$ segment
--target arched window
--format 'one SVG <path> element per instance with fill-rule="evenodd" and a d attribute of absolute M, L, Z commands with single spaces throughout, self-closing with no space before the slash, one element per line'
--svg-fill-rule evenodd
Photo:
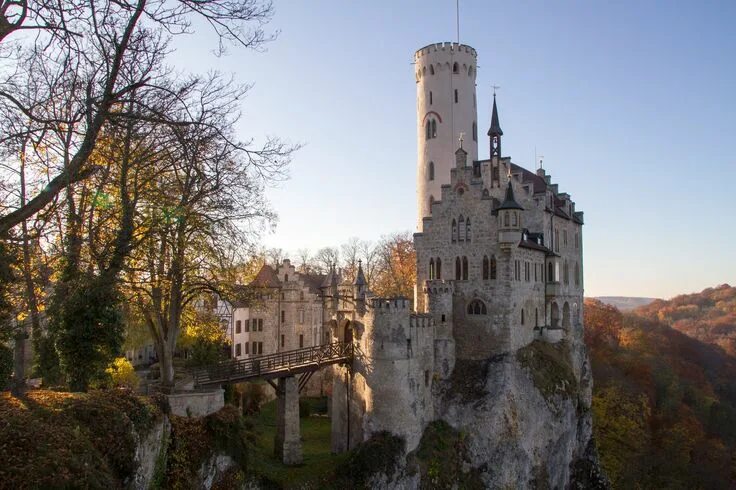
<path fill-rule="evenodd" d="M 459 98 L 459 94 L 458 89 L 454 89 L 454 102 L 457 103 L 458 103 Z"/>
<path fill-rule="evenodd" d="M 554 329 L 555 328 L 559 327 L 559 308 L 557 304 L 553 302 L 551 306 L 551 325 Z"/>
<path fill-rule="evenodd" d="M 430 74 L 433 75 L 435 74 L 435 71 L 433 65 L 430 65 Z"/>
<path fill-rule="evenodd" d="M 565 260 L 563 268 L 563 273 L 564 283 L 566 286 L 569 282 L 569 279 L 568 262 L 566 261 Z"/>
<path fill-rule="evenodd" d="M 472 127 L 472 135 L 473 141 L 477 141 L 477 124 L 474 120 Z"/>
<path fill-rule="evenodd" d="M 434 179 L 435 172 L 433 160 L 428 163 L 428 171 L 427 169 L 428 179 L 429 181 L 433 181 Z"/>
<path fill-rule="evenodd" d="M 512 222 L 514 227 L 516 227 L 518 224 L 518 218 L 516 210 L 513 214 L 513 222 Z"/>
<path fill-rule="evenodd" d="M 475 299 L 468 304 L 467 311 L 468 315 L 487 315 L 487 309 L 485 303 L 479 300 Z"/>
<path fill-rule="evenodd" d="M 433 94 L 431 90 L 429 93 L 429 104 L 432 105 L 433 103 Z"/>
<path fill-rule="evenodd" d="M 434 259 L 430 259 L 429 266 L 429 279 L 431 280 L 435 279 L 435 264 Z"/>
<path fill-rule="evenodd" d="M 429 140 L 430 138 L 431 140 L 431 120 L 427 120 L 426 124 L 425 133 L 425 139 Z"/>
<path fill-rule="evenodd" d="M 457 62 L 456 61 L 453 65 L 453 73 L 459 73 L 459 66 Z"/>
<path fill-rule="evenodd" d="M 457 236 L 457 223 L 455 219 L 453 217 L 452 223 L 451 240 L 453 243 L 456 242 Z"/>
<path fill-rule="evenodd" d="M 504 226 L 509 228 L 510 224 L 509 211 L 504 211 Z"/>
<path fill-rule="evenodd" d="M 437 257 L 435 265 L 436 279 L 440 279 L 442 278 L 441 269 L 441 259 Z"/>
<path fill-rule="evenodd" d="M 554 279 L 554 271 L 553 264 L 554 263 L 550 262 L 548 264 L 548 271 L 547 278 L 547 282 L 555 282 Z"/>
<path fill-rule="evenodd" d="M 492 280 L 496 280 L 497 278 L 497 262 L 495 256 L 492 256 L 490 262 L 490 279 Z"/>
<path fill-rule="evenodd" d="M 465 223 L 464 216 L 460 215 L 458 223 L 458 241 L 464 241 L 464 237 Z"/>
<path fill-rule="evenodd" d="M 437 120 L 433 119 L 431 121 L 431 138 L 436 138 L 437 134 L 437 126 L 436 121 Z"/>
<path fill-rule="evenodd" d="M 576 286 L 580 286 L 580 270 L 579 265 L 576 261 L 574 270 L 575 284 Z"/>
<path fill-rule="evenodd" d="M 472 77 L 473 73 L 473 66 L 471 66 L 473 65 L 469 66 L 468 71 L 468 75 Z"/>
<path fill-rule="evenodd" d="M 525 321 L 525 313 L 523 308 L 522 307 L 521 314 L 521 325 L 524 325 Z"/>
<path fill-rule="evenodd" d="M 463 280 L 468 280 L 468 261 L 467 257 L 463 257 L 462 264 L 462 276 Z"/>
<path fill-rule="evenodd" d="M 482 271 L 482 276 L 483 280 L 488 280 L 490 275 L 490 266 L 489 261 L 487 256 L 483 256 Z"/>
<path fill-rule="evenodd" d="M 462 276 L 461 265 L 461 261 L 459 257 L 456 257 L 455 270 L 455 275 L 456 280 L 461 280 Z"/>
<path fill-rule="evenodd" d="M 466 241 L 471 241 L 471 222 L 469 217 L 466 221 L 465 233 L 465 237 Z"/>

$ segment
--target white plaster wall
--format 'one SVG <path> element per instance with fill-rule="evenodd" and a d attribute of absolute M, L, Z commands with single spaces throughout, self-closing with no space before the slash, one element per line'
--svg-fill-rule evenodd
<path fill-rule="evenodd" d="M 415 52 L 414 65 L 417 90 L 417 141 L 418 145 L 417 186 L 418 230 L 422 231 L 422 218 L 430 214 L 429 199 L 432 195 L 435 200 L 439 200 L 441 186 L 450 182 L 450 170 L 454 164 L 454 153 L 458 146 L 459 133 L 464 133 L 464 148 L 468 153 L 468 162 L 478 159 L 478 148 L 477 141 L 473 141 L 473 123 L 476 122 L 478 137 L 485 135 L 477 121 L 477 104 L 475 88 L 477 61 L 476 51 L 471 47 L 454 43 L 437 43 L 425 47 Z M 425 124 L 428 117 L 435 117 L 437 121 L 437 138 L 426 139 Z M 427 167 L 430 161 L 434 162 L 434 181 L 428 181 Z M 452 67 L 456 61 L 459 66 L 458 73 L 453 73 Z M 454 92 L 458 89 L 458 102 L 455 103 Z M 431 74 L 430 66 L 434 67 L 434 75 Z M 430 104 L 430 92 L 432 92 L 432 99 Z"/>

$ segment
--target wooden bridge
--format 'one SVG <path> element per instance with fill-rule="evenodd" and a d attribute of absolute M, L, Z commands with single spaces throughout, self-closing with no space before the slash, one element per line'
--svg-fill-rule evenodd
<path fill-rule="evenodd" d="M 335 364 L 352 360 L 353 354 L 353 344 L 349 342 L 337 342 L 313 347 L 309 347 L 270 354 L 254 356 L 243 359 L 235 359 L 223 361 L 207 367 L 198 369 L 192 372 L 194 383 L 197 388 L 217 386 L 224 384 L 241 382 L 259 379 L 270 380 L 277 378 L 289 377 L 301 374 L 299 381 L 299 392 L 304 387 L 313 373 L 327 365 Z"/>

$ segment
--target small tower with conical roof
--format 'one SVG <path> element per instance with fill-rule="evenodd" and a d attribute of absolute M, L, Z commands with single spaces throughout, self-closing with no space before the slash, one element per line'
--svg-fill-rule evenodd
<path fill-rule="evenodd" d="M 502 155 L 501 148 L 501 139 L 503 132 L 500 126 L 496 100 L 496 95 L 494 90 L 491 126 L 487 134 L 490 138 L 490 156 L 492 160 L 494 157 L 501 158 Z"/>
<path fill-rule="evenodd" d="M 522 227 L 523 214 L 524 208 L 516 201 L 512 181 L 513 179 L 509 171 L 508 180 L 508 185 L 506 190 L 505 199 L 497 209 L 499 236 L 499 242 L 502 244 L 509 244 L 518 243 L 520 239 L 520 234 Z"/>
<path fill-rule="evenodd" d="M 357 311 L 364 311 L 365 307 L 365 301 L 367 289 L 367 285 L 363 269 L 362 268 L 362 262 L 360 259 L 358 262 L 358 268 L 355 279 L 353 285 L 353 293 Z"/>

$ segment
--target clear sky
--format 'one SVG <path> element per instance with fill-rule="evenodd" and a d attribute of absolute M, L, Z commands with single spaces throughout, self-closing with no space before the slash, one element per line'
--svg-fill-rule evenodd
<path fill-rule="evenodd" d="M 461 42 L 477 48 L 479 66 L 477 80 L 479 134 L 489 125 L 491 84 L 500 85 L 498 100 L 505 152 L 518 164 L 533 168 L 534 149 L 545 156 L 545 168 L 585 213 L 584 244 L 586 295 L 670 296 L 736 280 L 736 76 L 736 2 L 586 2 L 468 1 L 460 1 Z M 375 240 L 388 233 L 415 229 L 416 87 L 411 63 L 414 51 L 430 43 L 455 40 L 455 1 L 284 1 L 275 2 L 276 13 L 269 27 L 280 31 L 279 38 L 260 53 L 234 48 L 221 60 L 212 55 L 213 42 L 201 25 L 197 35 L 177 42 L 173 63 L 190 71 L 220 70 L 254 86 L 243 104 L 242 137 L 273 135 L 306 145 L 294 157 L 289 179 L 267 193 L 280 218 L 275 231 L 264 238 L 266 245 L 291 250 L 339 245 L 351 237 Z M 480 158 L 488 157 L 488 145 L 480 138 Z"/>

